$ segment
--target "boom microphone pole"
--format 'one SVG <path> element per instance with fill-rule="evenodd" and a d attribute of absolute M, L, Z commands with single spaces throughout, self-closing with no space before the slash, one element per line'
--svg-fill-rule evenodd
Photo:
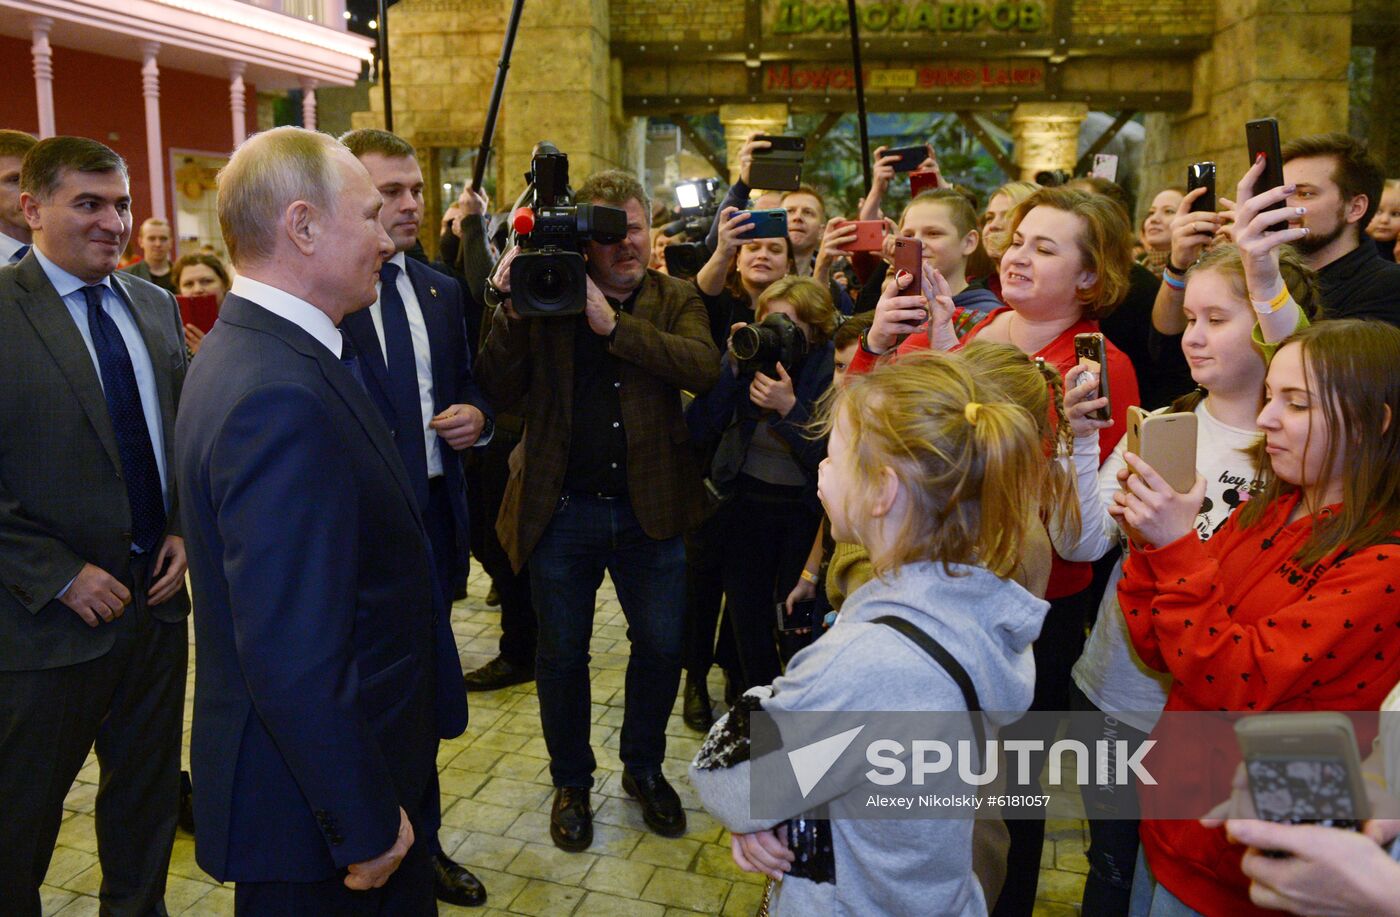
<path fill-rule="evenodd" d="M 390 72 L 390 61 L 387 20 L 387 10 L 388 0 L 378 0 L 377 40 L 380 54 L 379 69 L 380 82 L 382 91 L 386 132 L 393 132 L 393 115 Z"/>
<path fill-rule="evenodd" d="M 505 85 L 514 43 L 522 13 L 524 0 L 513 0 L 511 12 L 504 38 L 503 45 L 483 130 L 481 146 L 474 167 L 471 188 L 480 191 L 493 138 L 494 130 Z"/>
<path fill-rule="evenodd" d="M 858 119 L 865 193 L 869 193 L 873 183 L 864 87 L 856 0 L 847 0 L 849 24 L 851 40 Z"/>

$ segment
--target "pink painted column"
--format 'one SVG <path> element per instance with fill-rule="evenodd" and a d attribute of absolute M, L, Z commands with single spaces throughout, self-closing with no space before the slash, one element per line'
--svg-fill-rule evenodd
<path fill-rule="evenodd" d="M 151 217 L 166 220 L 166 192 L 164 174 L 164 151 L 161 132 L 159 70 L 157 58 L 161 45 L 155 42 L 143 43 L 142 90 L 145 106 L 147 154 L 151 192 Z"/>
<path fill-rule="evenodd" d="M 38 112 L 38 126 L 40 139 L 45 139 L 56 135 L 53 93 L 53 77 L 52 52 L 49 40 L 49 33 L 53 25 L 53 20 L 46 17 L 35 17 L 31 20 L 32 40 L 31 50 Z"/>
<path fill-rule="evenodd" d="M 235 149 L 243 143 L 246 138 L 246 111 L 245 88 L 243 76 L 246 66 L 245 62 L 239 61 L 229 61 L 230 86 L 229 91 L 233 133 L 233 148 Z"/>
<path fill-rule="evenodd" d="M 303 92 L 302 110 L 303 118 L 303 127 L 309 130 L 316 130 L 316 98 L 315 91 L 318 85 L 318 81 L 312 78 L 302 77 L 300 81 Z"/>

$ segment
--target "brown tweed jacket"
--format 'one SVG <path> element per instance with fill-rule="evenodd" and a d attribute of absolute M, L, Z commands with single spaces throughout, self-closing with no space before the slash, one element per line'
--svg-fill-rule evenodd
<path fill-rule="evenodd" d="M 610 352 L 622 360 L 620 401 L 627 442 L 628 493 L 632 508 L 643 530 L 656 540 L 677 536 L 699 522 L 704 508 L 701 477 L 682 412 L 680 390 L 701 393 L 713 386 L 719 371 L 719 356 L 712 339 L 706 310 L 693 284 L 649 270 L 630 314 L 621 314 Z M 562 493 L 571 440 L 574 328 L 581 317 L 511 320 L 499 308 L 493 317 L 474 372 L 498 410 L 511 411 L 514 405 L 525 418 L 524 462 L 514 462 L 497 522 L 497 534 L 516 571 L 522 569 L 556 511 Z"/>

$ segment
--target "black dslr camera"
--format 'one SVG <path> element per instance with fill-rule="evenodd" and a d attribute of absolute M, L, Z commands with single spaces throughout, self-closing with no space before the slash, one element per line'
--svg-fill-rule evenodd
<path fill-rule="evenodd" d="M 568 157 L 546 141 L 536 146 L 527 178 L 529 184 L 513 215 L 514 239 L 520 250 L 511 265 L 510 277 L 512 306 L 520 316 L 569 316 L 583 313 L 586 302 L 586 265 L 582 252 L 584 243 L 589 240 L 605 244 L 617 243 L 627 236 L 627 213 L 619 208 L 587 203 L 575 204 L 568 182 Z"/>
<path fill-rule="evenodd" d="M 778 378 L 776 364 L 781 363 L 791 374 L 808 353 L 808 342 L 802 330 L 784 313 L 772 313 L 761 321 L 746 325 L 733 333 L 730 343 L 741 376 L 760 372 L 772 378 Z"/>

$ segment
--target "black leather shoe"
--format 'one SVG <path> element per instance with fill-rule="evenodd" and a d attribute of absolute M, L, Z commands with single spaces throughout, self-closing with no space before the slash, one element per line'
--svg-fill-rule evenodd
<path fill-rule="evenodd" d="M 550 820 L 550 836 L 557 847 L 572 852 L 579 852 L 587 849 L 593 841 L 593 813 L 589 803 L 590 789 L 578 787 L 561 787 L 556 789 Z"/>
<path fill-rule="evenodd" d="M 195 830 L 194 815 L 192 805 L 192 786 L 189 772 L 181 771 L 180 781 L 179 805 L 177 822 L 179 828 L 189 834 L 193 835 Z"/>
<path fill-rule="evenodd" d="M 678 795 L 661 773 L 636 779 L 629 773 L 624 772 L 622 783 L 623 789 L 641 804 L 644 821 L 656 833 L 666 837 L 678 837 L 684 834 L 686 829 L 686 816 Z"/>
<path fill-rule="evenodd" d="M 690 729 L 706 734 L 714 723 L 712 704 L 704 681 L 686 674 L 683 708 L 683 721 Z"/>
<path fill-rule="evenodd" d="M 465 675 L 464 679 L 467 691 L 488 691 L 529 682 L 534 680 L 534 674 L 531 669 L 514 665 L 499 656 L 480 668 Z"/>
<path fill-rule="evenodd" d="M 442 902 L 465 907 L 475 907 L 484 904 L 487 898 L 486 890 L 480 880 L 464 867 L 454 862 L 444 853 L 440 851 L 433 856 L 435 898 Z"/>
<path fill-rule="evenodd" d="M 493 582 L 484 600 L 484 604 L 488 607 L 497 608 L 500 606 L 500 602 L 498 590 Z"/>

